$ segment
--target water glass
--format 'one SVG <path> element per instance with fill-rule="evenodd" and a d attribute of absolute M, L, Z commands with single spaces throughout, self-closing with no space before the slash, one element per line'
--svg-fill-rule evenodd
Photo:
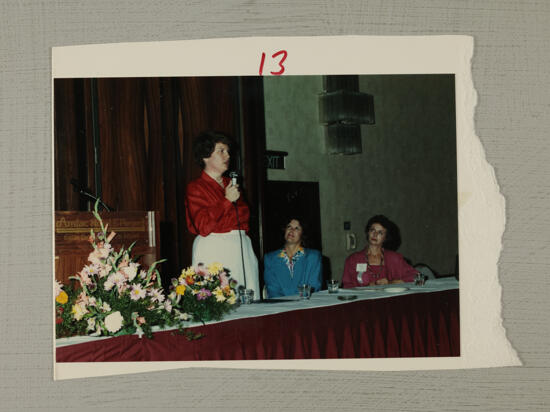
<path fill-rule="evenodd" d="M 254 294 L 254 290 L 250 289 L 241 289 L 239 292 L 240 303 L 243 304 L 251 304 L 253 301 Z"/>
<path fill-rule="evenodd" d="M 339 285 L 339 281 L 337 280 L 327 280 L 327 285 L 328 293 L 332 294 L 333 293 L 338 293 Z"/>
<path fill-rule="evenodd" d="M 414 282 L 416 287 L 417 286 L 424 286 L 426 282 L 426 276 L 419 272 L 416 276 Z"/>
<path fill-rule="evenodd" d="M 306 284 L 301 284 L 303 285 L 299 285 L 298 288 L 299 296 L 301 300 L 306 300 L 310 298 L 311 294 L 311 286 Z"/>

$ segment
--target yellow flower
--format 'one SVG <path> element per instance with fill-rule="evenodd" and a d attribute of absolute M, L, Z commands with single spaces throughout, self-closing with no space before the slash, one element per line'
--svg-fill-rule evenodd
<path fill-rule="evenodd" d="M 185 285 L 178 285 L 175 290 L 177 295 L 184 295 L 185 291 Z"/>
<path fill-rule="evenodd" d="M 195 274 L 194 268 L 191 266 L 187 268 L 182 270 L 181 275 L 184 275 L 185 277 L 192 276 Z"/>
<path fill-rule="evenodd" d="M 82 319 L 82 318 L 88 311 L 83 304 L 76 304 L 72 306 L 71 314 L 72 312 L 74 319 L 78 321 Z"/>
<path fill-rule="evenodd" d="M 59 294 L 55 299 L 57 303 L 62 304 L 66 304 L 68 301 L 68 296 L 66 292 L 65 291 L 61 291 Z"/>
<path fill-rule="evenodd" d="M 213 262 L 215 263 L 211 263 L 208 267 L 208 272 L 212 275 L 216 275 L 223 271 L 223 266 L 222 264 L 218 262 Z"/>
<path fill-rule="evenodd" d="M 226 300 L 226 298 L 224 295 L 223 291 L 220 287 L 216 287 L 218 288 L 214 289 L 213 293 L 215 296 L 217 302 L 222 302 Z"/>
<path fill-rule="evenodd" d="M 236 296 L 234 295 L 232 296 L 231 297 L 227 299 L 227 302 L 232 305 L 236 303 Z"/>

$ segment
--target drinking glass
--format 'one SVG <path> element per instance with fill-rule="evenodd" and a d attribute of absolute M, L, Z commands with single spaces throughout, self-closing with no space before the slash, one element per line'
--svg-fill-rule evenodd
<path fill-rule="evenodd" d="M 311 286 L 306 284 L 301 284 L 303 285 L 299 285 L 298 288 L 299 296 L 301 300 L 306 300 L 310 298 L 311 294 Z"/>
<path fill-rule="evenodd" d="M 337 280 L 327 280 L 327 285 L 328 293 L 332 294 L 334 293 L 338 293 L 339 285 L 339 281 Z"/>

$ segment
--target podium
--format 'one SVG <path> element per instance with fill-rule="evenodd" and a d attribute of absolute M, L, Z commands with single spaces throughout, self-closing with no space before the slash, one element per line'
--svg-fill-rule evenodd
<path fill-rule="evenodd" d="M 83 267 L 89 263 L 87 259 L 93 248 L 89 241 L 90 229 L 96 233 L 100 231 L 100 225 L 91 212 L 71 211 L 55 211 L 55 277 L 61 284 L 70 284 L 70 277 L 81 271 Z M 110 243 L 117 252 L 122 246 L 127 248 L 135 241 L 136 243 L 132 250 L 132 257 L 141 256 L 139 263 L 143 266 L 148 267 L 155 261 L 160 259 L 159 213 L 154 211 L 123 211 L 119 212 L 99 212 L 104 225 L 108 225 L 107 234 L 113 231 L 117 234 Z"/>

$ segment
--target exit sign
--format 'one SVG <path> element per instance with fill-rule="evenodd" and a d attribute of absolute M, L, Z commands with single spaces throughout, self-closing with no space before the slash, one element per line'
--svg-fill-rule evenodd
<path fill-rule="evenodd" d="M 279 151 L 265 151 L 265 163 L 267 169 L 274 169 L 285 170 L 285 159 L 288 154 L 287 152 Z"/>

